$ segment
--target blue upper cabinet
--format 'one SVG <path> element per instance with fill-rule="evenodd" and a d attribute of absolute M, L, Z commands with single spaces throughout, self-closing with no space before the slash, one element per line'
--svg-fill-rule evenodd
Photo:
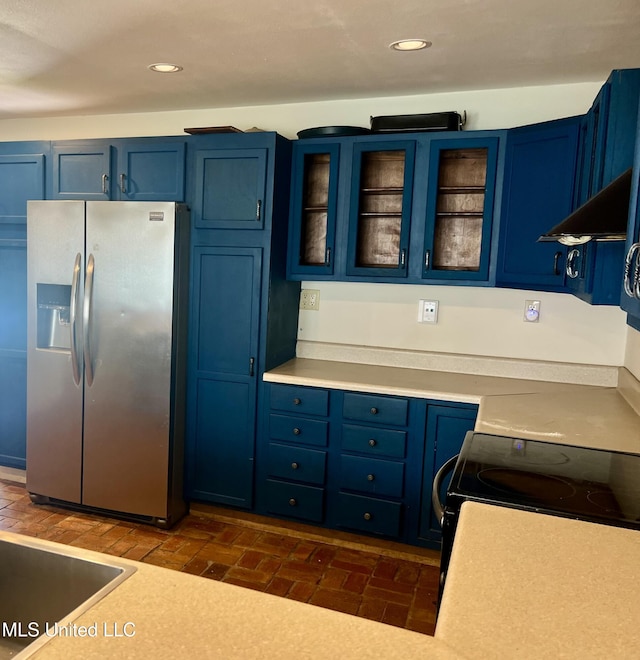
<path fill-rule="evenodd" d="M 43 199 L 45 194 L 45 154 L 41 153 L 34 154 L 22 154 L 0 155 L 0 224 L 22 224 L 26 223 L 27 207 L 27 200 L 34 199 L 34 200 Z"/>
<path fill-rule="evenodd" d="M 185 171 L 185 138 L 172 138 L 141 138 L 133 140 L 98 140 L 63 142 L 54 143 L 52 149 L 52 199 L 163 201 L 184 201 Z"/>
<path fill-rule="evenodd" d="M 142 141 L 127 141 L 118 147 L 117 170 L 115 183 L 118 189 L 117 198 L 121 200 L 142 201 L 185 201 L 185 141 L 180 139 L 173 141 L 154 140 Z"/>
<path fill-rule="evenodd" d="M 204 229 L 259 230 L 264 229 L 267 161 L 267 149 L 258 148 L 238 149 L 198 149 L 195 158 L 195 179 L 198 183 L 197 192 L 193 200 L 193 212 L 196 227 Z"/>
<path fill-rule="evenodd" d="M 325 278 L 332 275 L 335 255 L 335 243 L 340 143 L 326 142 L 319 144 L 309 144 L 299 141 L 293 145 L 289 244 L 291 248 L 289 252 L 288 275 L 309 278 Z"/>
<path fill-rule="evenodd" d="M 576 207 L 585 202 L 629 168 L 634 162 L 635 133 L 637 124 L 640 93 L 640 69 L 614 70 L 601 89 L 584 120 L 581 129 L 574 201 Z M 569 291 L 589 304 L 618 305 L 620 301 L 621 276 L 623 271 L 625 249 L 623 241 L 605 242 L 592 241 L 569 249 L 566 262 L 567 286 Z"/>
<path fill-rule="evenodd" d="M 625 248 L 625 255 L 623 273 L 623 283 L 620 303 L 623 310 L 627 312 L 627 322 L 633 327 L 640 331 L 640 117 L 639 115 L 635 143 L 635 155 L 632 173 L 632 182 L 629 212 L 629 223 Z"/>
<path fill-rule="evenodd" d="M 349 210 L 348 247 L 346 275 L 373 278 L 406 278 L 408 270 L 408 255 L 414 175 L 415 142 L 411 140 L 379 142 L 375 141 L 357 142 L 353 145 L 352 169 Z"/>
<path fill-rule="evenodd" d="M 490 258 L 499 143 L 498 137 L 466 137 L 462 139 L 433 139 L 430 143 L 429 167 L 426 187 L 427 195 L 425 234 L 422 268 L 423 280 L 482 281 L 489 280 Z"/>
<path fill-rule="evenodd" d="M 507 138 L 506 161 L 496 282 L 496 286 L 549 291 L 565 291 L 565 276 L 567 248 L 556 242 L 537 242 L 539 237 L 566 217 L 572 212 L 575 167 L 579 132 L 584 123 L 580 116 L 508 130 Z"/>

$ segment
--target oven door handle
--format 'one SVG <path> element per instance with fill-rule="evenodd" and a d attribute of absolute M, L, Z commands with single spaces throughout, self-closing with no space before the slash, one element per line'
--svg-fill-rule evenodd
<path fill-rule="evenodd" d="M 458 459 L 458 455 L 455 455 L 444 463 L 437 472 L 434 478 L 432 489 L 432 506 L 437 519 L 442 528 L 444 513 L 444 505 L 440 500 L 440 496 L 439 494 L 441 485 L 448 473 L 452 471 Z"/>

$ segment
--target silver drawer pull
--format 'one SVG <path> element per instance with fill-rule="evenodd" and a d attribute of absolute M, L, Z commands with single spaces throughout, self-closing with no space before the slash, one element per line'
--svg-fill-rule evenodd
<path fill-rule="evenodd" d="M 366 512 L 363 517 L 364 519 L 368 521 L 372 519 L 372 514 L 368 512 Z"/>
<path fill-rule="evenodd" d="M 293 399 L 293 404 L 296 405 L 300 405 L 301 403 L 301 399 L 296 397 L 296 398 Z"/>
<path fill-rule="evenodd" d="M 377 441 L 375 439 L 371 439 L 368 441 L 368 445 L 371 447 L 375 447 L 377 445 Z"/>
<path fill-rule="evenodd" d="M 291 467 L 293 470 L 297 470 L 299 468 L 299 464 L 297 462 L 293 462 L 291 463 Z"/>
<path fill-rule="evenodd" d="M 297 506 L 297 500 L 294 498 L 290 498 L 288 502 L 289 505 L 292 506 Z"/>
<path fill-rule="evenodd" d="M 298 427 L 295 427 L 293 430 L 293 434 L 296 435 L 300 435 L 301 431 Z"/>
<path fill-rule="evenodd" d="M 375 479 L 375 475 L 373 474 L 369 474 L 367 475 L 367 479 L 369 482 L 373 482 Z"/>
<path fill-rule="evenodd" d="M 378 412 L 378 408 L 374 407 L 373 406 L 370 410 L 370 413 L 373 415 L 377 415 L 379 411 Z"/>

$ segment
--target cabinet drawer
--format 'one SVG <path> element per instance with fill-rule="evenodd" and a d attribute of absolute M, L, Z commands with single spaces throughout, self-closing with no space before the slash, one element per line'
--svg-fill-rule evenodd
<path fill-rule="evenodd" d="M 294 517 L 316 522 L 321 522 L 323 518 L 323 501 L 324 490 L 321 488 L 272 480 L 267 480 L 267 508 L 270 513 Z"/>
<path fill-rule="evenodd" d="M 328 422 L 321 420 L 316 420 L 276 414 L 270 414 L 270 438 L 276 440 L 282 440 L 307 445 L 326 446 L 328 434 Z"/>
<path fill-rule="evenodd" d="M 406 425 L 408 413 L 408 400 L 375 395 L 348 393 L 344 393 L 343 416 L 346 418 L 364 421 L 377 424 L 388 424 L 400 426 Z"/>
<path fill-rule="evenodd" d="M 268 472 L 270 476 L 321 485 L 324 484 L 326 460 L 326 452 L 294 446 L 289 446 L 271 443 L 268 450 Z"/>
<path fill-rule="evenodd" d="M 360 426 L 347 424 L 343 424 L 342 431 L 342 449 L 346 451 L 360 452 L 372 456 L 386 456 L 398 458 L 404 458 L 406 445 L 407 432 L 403 431 Z"/>
<path fill-rule="evenodd" d="M 273 384 L 271 387 L 271 392 L 270 405 L 272 410 L 280 410 L 298 413 L 325 416 L 328 414 L 328 391 L 305 387 L 289 385 Z"/>
<path fill-rule="evenodd" d="M 340 485 L 341 489 L 360 491 L 374 495 L 402 498 L 404 477 L 404 463 L 355 456 L 343 455 L 341 459 L 341 472 Z"/>
<path fill-rule="evenodd" d="M 396 537 L 400 535 L 401 507 L 400 503 L 344 493 L 339 493 L 339 525 L 345 527 L 375 534 Z"/>

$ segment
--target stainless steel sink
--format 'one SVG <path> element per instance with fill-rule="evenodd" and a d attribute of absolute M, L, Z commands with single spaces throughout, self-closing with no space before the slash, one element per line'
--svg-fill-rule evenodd
<path fill-rule="evenodd" d="M 70 630 L 73 635 L 72 621 L 102 598 L 135 572 L 136 568 L 111 558 L 105 561 L 95 560 L 92 554 L 77 548 L 46 542 L 0 531 L 0 660 L 7 658 L 14 660 L 26 658 L 51 639 Z"/>

